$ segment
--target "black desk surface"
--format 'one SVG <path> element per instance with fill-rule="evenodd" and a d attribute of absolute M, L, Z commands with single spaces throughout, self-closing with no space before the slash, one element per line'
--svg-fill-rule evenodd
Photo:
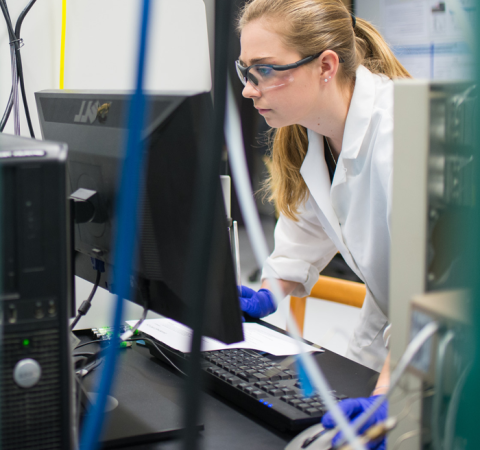
<path fill-rule="evenodd" d="M 294 434 L 281 432 L 269 426 L 250 414 L 242 410 L 214 393 L 208 391 L 203 394 L 202 411 L 202 418 L 205 428 L 200 434 L 200 448 L 207 450 L 258 448 L 265 450 L 283 449 L 287 443 L 293 438 Z M 150 355 L 149 350 L 134 343 L 132 348 L 122 350 L 119 360 L 119 364 L 126 367 L 133 368 L 138 376 L 138 384 L 154 382 L 168 399 L 179 406 L 183 407 L 183 399 L 181 395 L 185 380 L 172 369 Z M 336 354 L 327 350 L 323 353 L 318 353 L 316 357 L 331 387 L 352 397 L 368 396 L 372 390 L 378 377 L 377 373 Z M 183 448 L 178 438 L 154 443 L 122 447 L 124 449 L 136 449 L 140 450 L 161 449 L 175 450 Z M 122 379 L 114 385 L 113 397 L 118 392 L 128 390 L 128 386 L 122 386 Z M 85 385 L 90 384 L 98 373 L 86 376 Z M 141 409 L 137 414 L 142 415 Z"/>

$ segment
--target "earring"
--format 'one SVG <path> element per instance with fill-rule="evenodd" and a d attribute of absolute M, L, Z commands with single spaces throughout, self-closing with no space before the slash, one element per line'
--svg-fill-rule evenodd
<path fill-rule="evenodd" d="M 325 78 L 325 82 L 328 82 L 327 78 L 326 80 Z"/>

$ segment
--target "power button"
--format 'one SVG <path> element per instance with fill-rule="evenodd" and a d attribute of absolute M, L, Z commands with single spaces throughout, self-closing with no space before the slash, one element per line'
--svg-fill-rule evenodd
<path fill-rule="evenodd" d="M 40 364 L 35 360 L 30 358 L 26 358 L 16 363 L 13 373 L 13 379 L 17 385 L 23 388 L 28 388 L 32 387 L 37 384 L 41 377 L 41 373 L 42 373 Z"/>

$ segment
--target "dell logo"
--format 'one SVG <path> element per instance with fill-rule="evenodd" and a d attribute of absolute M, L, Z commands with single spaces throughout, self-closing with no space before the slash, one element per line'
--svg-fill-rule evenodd
<path fill-rule="evenodd" d="M 82 101 L 81 107 L 79 113 L 74 116 L 74 123 L 86 123 L 88 119 L 90 124 L 96 120 L 99 103 L 98 101 L 95 102 L 91 101 L 85 102 L 87 101 Z"/>
<path fill-rule="evenodd" d="M 105 103 L 101 105 L 99 101 L 82 101 L 79 113 L 74 116 L 74 123 L 87 123 L 87 120 L 91 125 L 98 118 L 101 123 L 105 122 L 106 120 L 111 103 Z"/>

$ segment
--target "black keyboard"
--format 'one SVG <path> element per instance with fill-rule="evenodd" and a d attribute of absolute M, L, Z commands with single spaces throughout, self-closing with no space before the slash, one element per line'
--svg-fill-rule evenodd
<path fill-rule="evenodd" d="M 318 422 L 326 411 L 326 407 L 318 395 L 309 398 L 304 395 L 296 372 L 279 364 L 284 358 L 246 349 L 233 349 L 202 353 L 202 366 L 206 374 L 208 387 L 221 396 L 270 424 L 280 430 L 298 431 Z M 182 365 L 188 356 L 169 347 L 155 340 L 156 345 L 176 364 Z M 145 341 L 152 355 L 163 361 L 167 361 L 154 345 Z M 348 397 L 335 391 L 330 391 L 337 401 Z"/>

